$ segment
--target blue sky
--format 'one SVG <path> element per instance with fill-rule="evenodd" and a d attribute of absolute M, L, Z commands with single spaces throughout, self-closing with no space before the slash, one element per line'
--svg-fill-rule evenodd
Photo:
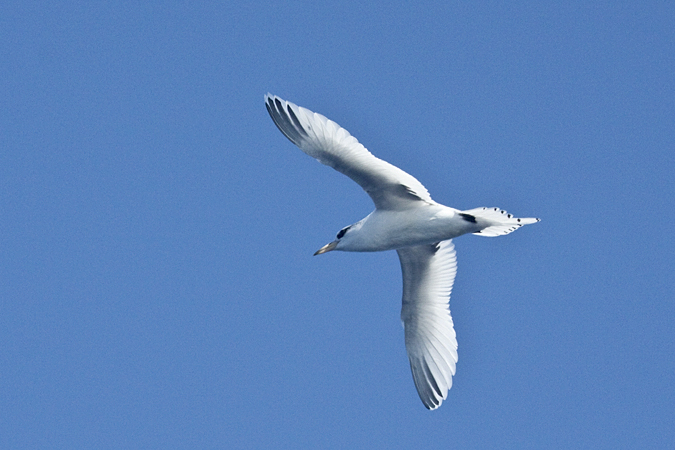
<path fill-rule="evenodd" d="M 670 2 L 363 2 L 9 2 L 0 6 L 0 392 L 0 447 L 9 449 L 376 448 L 478 449 L 573 448 L 664 448 L 675 445 L 675 289 L 674 274 L 675 8 Z M 405 353 L 400 319 L 401 274 L 396 253 L 311 255 L 342 228 L 371 212 L 370 199 L 350 180 L 304 155 L 281 135 L 267 115 L 262 96 L 268 91 L 336 120 L 376 155 L 418 177 L 438 202 L 462 209 L 495 205 L 517 215 L 542 217 L 542 222 L 501 238 L 462 237 L 456 240 L 459 269 L 450 304 L 459 340 L 459 362 L 450 395 L 439 411 L 427 412 L 416 394 Z"/>

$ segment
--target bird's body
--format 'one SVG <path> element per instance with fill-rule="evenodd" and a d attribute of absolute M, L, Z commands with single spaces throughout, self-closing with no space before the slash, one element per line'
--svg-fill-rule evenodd
<path fill-rule="evenodd" d="M 367 252 L 397 250 L 401 264 L 403 277 L 403 293 L 401 317 L 405 328 L 405 341 L 415 384 L 422 402 L 429 409 L 436 409 L 446 397 L 451 386 L 457 360 L 457 343 L 449 308 L 449 299 L 456 272 L 456 256 L 451 239 L 469 233 L 485 236 L 497 236 L 507 234 L 521 226 L 539 221 L 533 218 L 516 218 L 498 208 L 478 208 L 462 211 L 436 203 L 419 181 L 400 169 L 374 156 L 343 128 L 319 114 L 267 94 L 265 100 L 268 112 L 281 132 L 307 154 L 351 178 L 369 194 L 377 209 L 363 219 L 342 229 L 335 240 L 318 250 L 315 255 L 335 250 L 354 252 Z"/>
<path fill-rule="evenodd" d="M 357 252 L 368 252 L 394 250 L 410 246 L 430 244 L 454 238 L 464 234 L 478 231 L 480 226 L 469 218 L 464 218 L 458 210 L 435 203 L 420 202 L 417 207 L 401 210 L 376 210 L 352 226 L 334 250 Z"/>

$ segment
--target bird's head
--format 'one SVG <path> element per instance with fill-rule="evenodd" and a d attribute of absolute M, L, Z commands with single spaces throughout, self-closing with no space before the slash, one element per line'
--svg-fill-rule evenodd
<path fill-rule="evenodd" d="M 341 250 L 346 247 L 348 247 L 350 241 L 354 233 L 353 232 L 361 226 L 361 221 L 343 228 L 338 232 L 335 240 L 324 246 L 314 253 L 314 256 L 318 255 L 334 250 Z"/>

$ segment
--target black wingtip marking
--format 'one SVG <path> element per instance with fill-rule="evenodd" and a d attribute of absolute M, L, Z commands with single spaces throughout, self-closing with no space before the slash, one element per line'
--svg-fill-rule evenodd
<path fill-rule="evenodd" d="M 430 385 L 439 397 L 444 396 L 440 389 L 426 360 L 423 360 L 424 364 L 424 370 L 427 376 L 428 381 Z M 431 400 L 434 406 L 438 406 L 436 398 Z"/>
<path fill-rule="evenodd" d="M 305 130 L 298 119 L 290 105 L 287 105 L 287 110 L 290 117 L 294 124 L 298 130 L 300 132 L 304 135 L 307 136 L 307 134 Z"/>
<path fill-rule="evenodd" d="M 295 125 L 300 123 L 295 116 L 291 117 L 287 114 L 283 107 L 281 100 L 277 98 L 268 97 L 268 101 L 266 105 L 268 112 L 279 130 L 292 142 L 297 145 L 301 143 L 304 135 L 306 136 L 305 130 L 301 127 Z"/>
<path fill-rule="evenodd" d="M 265 101 L 266 108 L 271 117 L 273 115 L 272 111 L 273 105 L 272 101 L 273 103 L 272 97 L 267 97 L 266 102 Z"/>
<path fill-rule="evenodd" d="M 464 213 L 459 213 L 460 217 L 461 217 L 466 221 L 472 223 L 476 223 L 476 217 L 472 215 Z"/>

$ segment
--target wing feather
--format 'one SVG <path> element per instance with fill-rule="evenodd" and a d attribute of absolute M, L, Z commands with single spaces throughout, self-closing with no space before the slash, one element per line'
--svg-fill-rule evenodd
<path fill-rule="evenodd" d="M 436 409 L 447 396 L 458 361 L 456 336 L 449 308 L 449 300 L 456 273 L 456 254 L 451 239 L 436 244 L 408 247 L 397 250 L 401 264 L 403 276 L 403 302 L 401 316 L 405 330 L 405 341 L 414 381 L 421 400 L 428 409 Z"/>
<path fill-rule="evenodd" d="M 423 201 L 433 203 L 428 191 L 417 179 L 400 169 L 374 156 L 346 130 L 322 115 L 311 111 L 275 96 L 269 94 L 265 96 L 266 109 L 281 132 L 292 142 L 309 155 L 349 177 L 361 186 L 370 196 L 378 209 L 405 209 L 413 202 Z"/>

